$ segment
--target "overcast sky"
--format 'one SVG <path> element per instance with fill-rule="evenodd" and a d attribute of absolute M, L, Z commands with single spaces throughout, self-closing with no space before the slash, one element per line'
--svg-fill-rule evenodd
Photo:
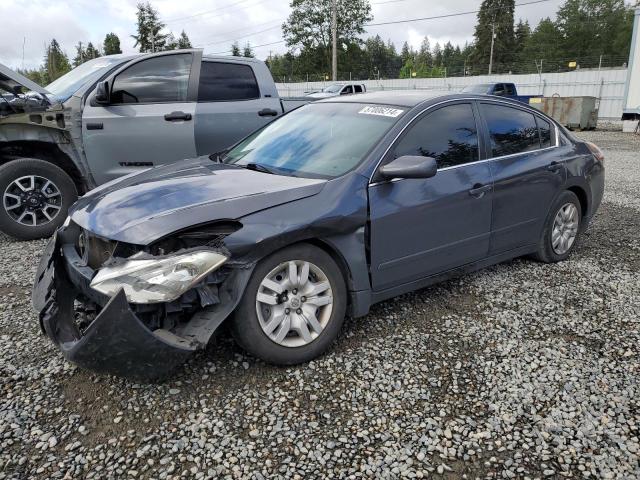
<path fill-rule="evenodd" d="M 134 40 L 129 36 L 135 32 L 135 16 L 137 0 L 108 0 L 101 2 L 94 0 L 0 0 L 0 62 L 13 67 L 35 68 L 41 64 L 45 45 L 53 38 L 57 39 L 71 59 L 75 56 L 74 46 L 79 40 L 101 46 L 106 34 L 113 31 L 120 36 L 123 52 L 134 52 Z M 178 35 L 184 28 L 195 47 L 204 47 L 207 53 L 225 53 L 235 38 L 242 45 L 248 41 L 253 45 L 270 44 L 282 40 L 280 26 L 289 14 L 289 0 L 152 0 L 152 4 L 159 12 L 168 29 Z M 385 40 L 392 39 L 399 51 L 404 39 L 417 48 L 424 36 L 429 36 L 432 46 L 437 42 L 463 45 L 465 41 L 471 41 L 476 18 L 475 14 L 449 18 L 367 28 L 367 35 L 380 34 Z M 372 0 L 373 23 L 477 10 L 482 0 Z M 543 17 L 554 15 L 563 0 L 550 0 L 543 3 L 516 7 L 516 18 L 528 19 L 533 28 Z M 256 56 L 264 60 L 271 52 L 280 54 L 286 50 L 283 42 L 256 48 Z M 518 4 L 532 0 L 517 0 Z"/>

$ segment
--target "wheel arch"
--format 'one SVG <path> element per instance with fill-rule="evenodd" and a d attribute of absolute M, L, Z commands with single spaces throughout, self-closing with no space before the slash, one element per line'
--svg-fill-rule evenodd
<path fill-rule="evenodd" d="M 587 216 L 589 212 L 589 201 L 587 193 L 581 186 L 577 185 L 572 185 L 567 188 L 567 190 L 572 192 L 577 196 L 580 203 L 582 215 L 583 218 Z"/>
<path fill-rule="evenodd" d="M 72 180 L 79 194 L 85 193 L 87 190 L 86 182 L 80 171 L 74 162 L 57 144 L 45 141 L 33 140 L 14 140 L 0 143 L 0 165 L 23 158 L 31 158 L 48 162 L 62 169 Z"/>

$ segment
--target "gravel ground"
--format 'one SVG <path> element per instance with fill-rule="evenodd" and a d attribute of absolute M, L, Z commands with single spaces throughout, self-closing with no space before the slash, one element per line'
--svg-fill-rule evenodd
<path fill-rule="evenodd" d="M 616 132 L 595 132 L 578 134 L 601 145 L 607 157 L 607 191 L 600 211 L 570 261 L 550 266 L 520 259 L 377 305 L 366 318 L 348 321 L 339 341 L 327 355 L 306 365 L 290 368 L 271 367 L 246 356 L 227 338 L 195 357 L 170 383 L 143 385 L 83 371 L 64 361 L 56 349 L 40 334 L 28 295 L 43 241 L 16 243 L 0 237 L 0 457 L 0 478 L 356 478 L 552 478 L 556 477 L 639 478 L 640 372 L 640 138 Z"/>

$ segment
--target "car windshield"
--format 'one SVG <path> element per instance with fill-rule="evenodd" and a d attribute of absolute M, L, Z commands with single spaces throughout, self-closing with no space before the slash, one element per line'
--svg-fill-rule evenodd
<path fill-rule="evenodd" d="M 467 93 L 469 93 L 486 94 L 490 87 L 490 85 L 488 84 L 478 84 L 474 85 L 469 85 L 463 88 L 462 92 Z"/>
<path fill-rule="evenodd" d="M 342 89 L 343 85 L 338 84 L 334 84 L 324 88 L 322 91 L 328 93 L 337 93 Z"/>
<path fill-rule="evenodd" d="M 313 103 L 301 107 L 273 122 L 246 138 L 229 151 L 223 159 L 224 163 L 235 164 L 241 166 L 258 166 L 277 174 L 316 178 L 335 178 L 355 168 L 390 128 L 404 114 L 405 109 L 393 106 L 370 105 L 350 103 Z"/>
<path fill-rule="evenodd" d="M 120 56 L 114 57 L 107 56 L 98 58 L 85 62 L 45 87 L 58 101 L 63 102 L 69 98 L 83 86 L 88 83 L 97 81 L 105 72 L 119 63 L 122 63 L 128 59 Z"/>

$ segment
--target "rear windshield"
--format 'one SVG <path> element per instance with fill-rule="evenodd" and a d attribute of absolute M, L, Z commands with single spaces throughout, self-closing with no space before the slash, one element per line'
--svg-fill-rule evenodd
<path fill-rule="evenodd" d="M 335 178 L 355 168 L 391 127 L 406 111 L 400 107 L 349 103 L 312 103 L 299 108 L 275 121 L 242 141 L 225 156 L 223 162 L 237 165 L 260 164 L 279 174 L 315 178 Z"/>
<path fill-rule="evenodd" d="M 485 94 L 489 91 L 491 85 L 489 84 L 478 84 L 474 85 L 469 85 L 463 88 L 462 92 L 466 93 L 470 93 Z"/>

